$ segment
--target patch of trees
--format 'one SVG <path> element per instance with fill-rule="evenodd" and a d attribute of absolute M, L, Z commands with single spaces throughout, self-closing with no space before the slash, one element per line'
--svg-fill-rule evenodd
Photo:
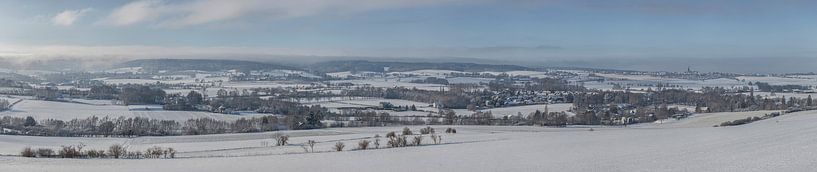
<path fill-rule="evenodd" d="M 91 86 L 89 93 L 87 97 L 87 98 L 92 99 L 99 99 L 101 100 L 114 99 L 117 97 L 115 96 L 117 93 L 117 89 L 111 86 L 105 85 L 99 84 L 101 85 L 97 85 Z"/>
<path fill-rule="evenodd" d="M 808 86 L 796 85 L 770 85 L 769 83 L 761 82 L 755 82 L 754 85 L 756 85 L 760 91 L 767 92 L 790 92 L 794 90 L 808 90 L 809 88 Z"/>
<path fill-rule="evenodd" d="M 83 119 L 74 119 L 67 121 L 52 119 L 43 120 L 39 122 L 30 116 L 25 118 L 5 116 L 0 119 L 0 127 L 11 130 L 2 134 L 19 135 L 50 136 L 88 137 L 97 136 L 109 137 L 110 136 L 122 137 L 145 136 L 199 135 L 205 134 L 239 133 L 254 132 L 275 131 L 286 127 L 279 124 L 281 120 L 277 117 L 273 116 L 266 116 L 247 118 L 240 118 L 235 121 L 222 121 L 209 118 L 204 118 L 190 119 L 181 123 L 171 120 L 162 120 L 143 118 L 139 117 L 129 118 L 122 117 L 116 118 L 110 118 L 106 117 L 100 118 L 94 116 Z M 295 123 L 300 123 L 300 120 L 293 118 L 286 117 L 282 120 L 293 121 Z"/>
<path fill-rule="evenodd" d="M 694 106 L 699 108 L 702 107 L 707 107 L 707 109 L 697 113 L 708 112 L 726 112 L 756 110 L 784 110 L 790 107 L 798 107 L 813 106 L 811 98 L 796 98 L 792 97 L 788 98 L 764 98 L 757 96 L 741 94 L 735 94 L 727 93 L 725 89 L 719 88 L 704 88 L 702 92 L 697 92 L 682 90 L 669 90 L 653 91 L 646 93 L 618 92 L 613 91 L 591 92 L 577 94 L 573 103 L 577 109 L 586 109 L 591 106 L 606 106 L 612 104 L 627 104 L 639 107 L 652 107 L 669 104 L 676 104 Z"/>
<path fill-rule="evenodd" d="M 11 80 L 3 78 L 0 78 L 0 87 L 4 87 L 21 88 L 30 89 L 31 87 L 30 85 L 25 83 L 26 82 L 15 81 L 17 80 Z"/>
<path fill-rule="evenodd" d="M 452 88 L 447 91 L 437 91 L 421 90 L 414 88 L 405 88 L 401 87 L 391 88 L 363 87 L 359 87 L 354 89 L 344 90 L 341 94 L 345 96 L 360 97 L 377 97 L 389 99 L 399 99 L 430 103 L 435 103 L 438 107 L 451 108 L 465 108 L 470 104 L 475 104 L 471 100 L 475 97 L 468 92 L 463 90 L 456 90 Z"/>
<path fill-rule="evenodd" d="M 550 78 L 540 78 L 518 77 L 512 77 L 507 75 L 504 77 L 500 77 L 495 81 L 493 81 L 488 84 L 489 90 L 494 91 L 508 91 L 512 92 L 527 91 L 582 91 L 586 90 L 583 86 L 577 85 L 571 85 L 565 80 Z"/>
<path fill-rule="evenodd" d="M 49 148 L 39 148 L 35 149 L 30 147 L 26 147 L 21 151 L 20 156 L 34 158 L 79 158 L 86 159 L 90 158 L 133 159 L 142 159 L 175 158 L 178 151 L 170 147 L 166 148 L 155 146 L 147 149 L 143 152 L 139 151 L 128 151 L 124 146 L 117 144 L 110 146 L 107 150 L 101 149 L 102 150 L 86 149 L 84 144 L 80 144 L 78 145 L 73 145 L 63 146 L 55 151 Z"/>
<path fill-rule="evenodd" d="M 163 109 L 166 110 L 189 111 L 194 111 L 199 109 L 196 107 L 202 105 L 204 101 L 203 95 L 195 91 L 191 91 L 185 96 L 177 94 L 171 94 L 166 96 L 164 102 Z"/>
<path fill-rule="evenodd" d="M 54 101 L 52 100 L 56 100 L 60 97 L 59 90 L 55 87 L 42 87 L 40 88 L 36 88 L 32 89 L 33 95 L 36 99 Z"/>
<path fill-rule="evenodd" d="M 410 81 L 412 83 L 417 83 L 434 84 L 447 85 L 449 84 L 448 80 L 447 80 L 443 78 L 432 77 L 428 77 L 424 79 L 418 79 Z"/>
<path fill-rule="evenodd" d="M 764 114 L 763 116 L 759 117 L 756 116 L 752 117 L 747 117 L 747 118 L 730 121 L 727 121 L 715 126 L 715 127 L 722 126 L 720 127 L 727 126 L 734 126 L 746 124 L 761 120 L 767 119 L 779 116 L 781 115 L 781 113 L 775 112 L 776 113 Z"/>
<path fill-rule="evenodd" d="M 119 99 L 126 105 L 151 104 L 162 104 L 165 96 L 165 92 L 159 88 L 153 88 L 149 86 L 143 85 L 125 85 L 121 87 L 121 91 L 119 94 Z"/>
<path fill-rule="evenodd" d="M 4 99 L 0 99 L 0 111 L 8 110 L 9 109 L 11 104 L 10 103 L 8 100 Z"/>

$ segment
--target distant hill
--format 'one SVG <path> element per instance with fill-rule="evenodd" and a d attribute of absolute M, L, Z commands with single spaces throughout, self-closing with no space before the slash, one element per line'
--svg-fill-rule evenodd
<path fill-rule="evenodd" d="M 514 65 L 497 65 L 487 64 L 465 63 L 440 63 L 418 62 L 379 62 L 371 61 L 356 60 L 352 61 L 332 61 L 316 63 L 310 66 L 310 68 L 316 71 L 326 72 L 359 71 L 364 71 L 383 72 L 383 67 L 390 67 L 389 72 L 396 72 L 432 69 L 435 70 L 451 70 L 469 72 L 496 71 L 499 72 L 519 70 L 534 70 L 531 68 Z"/>
<path fill-rule="evenodd" d="M 117 67 L 141 67 L 146 71 L 158 71 L 162 70 L 173 71 L 192 70 L 213 71 L 230 70 L 235 69 L 244 71 L 255 70 L 274 70 L 278 69 L 291 70 L 300 70 L 294 67 L 274 64 L 250 61 L 232 60 L 221 60 L 199 59 L 141 59 L 124 62 Z"/>

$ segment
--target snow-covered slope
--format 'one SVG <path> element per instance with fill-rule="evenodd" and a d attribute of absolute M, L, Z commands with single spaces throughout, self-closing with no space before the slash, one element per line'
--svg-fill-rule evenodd
<path fill-rule="evenodd" d="M 15 153 L 26 144 L 47 143 L 54 145 L 81 142 L 91 145 L 102 145 L 112 142 L 126 142 L 135 148 L 143 148 L 150 145 L 171 146 L 181 151 L 180 156 L 188 158 L 133 160 L 96 159 L 34 159 L 0 155 L 0 170 L 5 171 L 81 171 L 85 172 L 104 171 L 445 171 L 695 171 L 811 171 L 817 167 L 813 160 L 817 158 L 817 111 L 790 113 L 783 116 L 739 126 L 727 127 L 659 128 L 597 128 L 590 132 L 587 128 L 501 127 L 495 126 L 452 126 L 459 130 L 459 134 L 442 134 L 444 144 L 430 144 L 428 139 L 424 140 L 425 146 L 357 151 L 330 152 L 331 145 L 338 141 L 346 142 L 347 149 L 356 147 L 356 142 L 378 133 L 382 135 L 387 131 L 396 131 L 403 127 L 354 128 L 327 129 L 304 131 L 292 131 L 291 146 L 275 147 L 264 147 L 258 144 L 270 133 L 254 134 L 233 134 L 201 136 L 122 138 L 76 138 L 0 136 L 0 146 L 3 154 Z M 298 145 L 308 140 L 317 140 L 319 153 L 304 153 Z M 449 126 L 434 126 L 439 131 Z M 416 131 L 420 126 L 410 126 Z"/>

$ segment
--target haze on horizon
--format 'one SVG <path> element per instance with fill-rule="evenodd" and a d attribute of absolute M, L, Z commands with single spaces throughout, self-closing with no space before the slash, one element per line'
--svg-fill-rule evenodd
<path fill-rule="evenodd" d="M 8 0 L 0 3 L 0 57 L 25 59 L 78 58 L 248 58 L 273 60 L 282 56 L 312 57 L 323 59 L 362 57 L 369 59 L 393 59 L 402 57 L 425 58 L 445 57 L 478 59 L 488 61 L 547 66 L 597 67 L 641 70 L 683 70 L 690 65 L 701 71 L 751 72 L 813 72 L 817 57 L 817 12 L 813 9 L 817 2 L 796 0 L 773 1 L 707 0 L 675 1 L 628 0 L 617 1 L 567 0 L 394 0 L 387 1 L 373 0 L 244 0 L 222 1 L 218 0 L 56 1 Z"/>

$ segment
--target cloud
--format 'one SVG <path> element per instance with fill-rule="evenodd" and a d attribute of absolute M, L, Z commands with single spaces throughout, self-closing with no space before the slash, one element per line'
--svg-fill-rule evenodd
<path fill-rule="evenodd" d="M 113 11 L 102 23 L 118 26 L 123 26 L 136 24 L 153 20 L 163 13 L 165 4 L 161 1 L 157 0 L 142 0 L 140 1 L 135 1 L 113 10 Z"/>
<path fill-rule="evenodd" d="M 274 20 L 286 19 L 322 15 L 346 15 L 370 11 L 447 4 L 469 3 L 480 2 L 485 0 L 365 0 L 346 0 L 342 1 L 334 0 L 231 0 L 227 1 L 223 0 L 172 1 L 152 0 L 141 0 L 126 4 L 116 9 L 105 19 L 105 23 L 120 26 L 124 26 L 152 22 L 161 26 L 172 27 L 181 27 L 198 25 L 231 20 L 252 16 Z"/>
<path fill-rule="evenodd" d="M 63 26 L 70 26 L 74 24 L 80 18 L 84 16 L 87 12 L 92 11 L 92 8 L 84 8 L 86 9 L 74 10 L 66 10 L 58 14 L 52 18 L 52 20 L 53 24 Z"/>

